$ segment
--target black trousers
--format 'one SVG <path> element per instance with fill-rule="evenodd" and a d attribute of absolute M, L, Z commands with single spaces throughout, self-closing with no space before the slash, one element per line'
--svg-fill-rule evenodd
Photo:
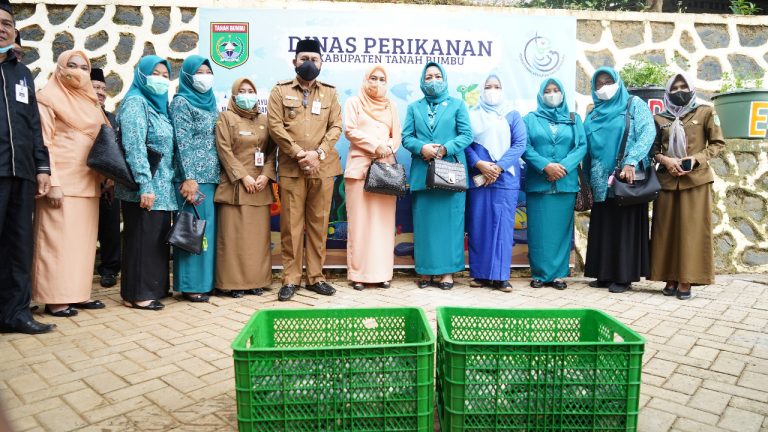
<path fill-rule="evenodd" d="M 36 184 L 31 181 L 13 177 L 2 177 L 0 183 L 0 326 L 12 326 L 33 318 L 29 309 L 32 288 L 30 275 L 33 255 L 33 223 L 34 199 Z"/>
<path fill-rule="evenodd" d="M 100 200 L 98 234 L 100 262 L 97 270 L 101 276 L 108 275 L 116 275 L 120 272 L 121 266 L 121 249 L 120 226 L 120 200 L 113 198 L 111 202 L 103 197 Z"/>
<path fill-rule="evenodd" d="M 165 242 L 170 228 L 172 212 L 156 210 L 150 211 L 140 208 L 138 203 L 123 201 L 122 206 L 124 229 L 123 267 L 121 277 L 121 295 L 124 300 L 134 302 L 149 300 L 158 300 L 164 297 L 170 286 L 169 264 L 170 254 L 170 246 Z"/>

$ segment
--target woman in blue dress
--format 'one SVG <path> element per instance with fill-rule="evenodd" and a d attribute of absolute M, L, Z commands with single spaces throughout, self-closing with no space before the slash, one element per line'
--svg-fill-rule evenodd
<path fill-rule="evenodd" d="M 591 212 L 584 275 L 597 279 L 589 284 L 593 287 L 607 287 L 612 293 L 621 293 L 631 288 L 631 283 L 649 275 L 649 217 L 647 204 L 619 206 L 613 196 L 613 189 L 609 187 L 614 181 L 634 182 L 635 167 L 647 167 L 650 162 L 649 153 L 656 135 L 654 119 L 645 101 L 629 95 L 617 72 L 611 68 L 603 67 L 597 70 L 592 78 L 592 96 L 595 109 L 586 117 L 585 128 L 588 150 L 584 165 L 593 194 L 594 204 Z M 617 157 L 625 130 L 626 115 L 630 116 L 629 128 L 624 155 L 619 155 L 619 167 L 617 167 Z M 613 173 L 618 168 L 618 175 Z"/>
<path fill-rule="evenodd" d="M 425 97 L 409 105 L 402 130 L 402 145 L 412 153 L 410 177 L 414 232 L 414 255 L 416 272 L 420 275 L 419 288 L 426 288 L 432 282 L 445 291 L 453 287 L 453 273 L 464 269 L 464 227 L 465 193 L 426 188 L 426 179 L 429 161 L 437 157 L 460 162 L 466 167 L 465 149 L 472 141 L 472 132 L 467 110 L 463 101 L 449 96 L 445 71 L 438 63 L 430 62 L 425 65 L 420 82 Z M 439 281 L 434 281 L 434 276 L 440 276 Z"/>
<path fill-rule="evenodd" d="M 168 94 L 170 67 L 169 61 L 151 54 L 140 59 L 135 71 L 132 85 L 121 104 L 118 119 L 127 162 L 140 191 L 134 192 L 120 185 L 116 185 L 116 197 L 122 200 L 124 231 L 123 256 L 121 282 L 121 296 L 126 306 L 145 310 L 161 310 L 164 306 L 159 300 L 165 296 L 169 288 L 169 277 L 168 264 L 170 252 L 166 239 L 170 227 L 172 212 L 178 208 L 172 182 L 174 171 L 173 127 L 168 116 Z M 148 147 L 163 154 L 154 176 L 150 170 L 147 151 Z"/>
<path fill-rule="evenodd" d="M 528 133 L 528 142 L 523 158 L 526 163 L 527 232 L 529 259 L 532 274 L 531 287 L 551 286 L 560 290 L 568 288 L 563 278 L 569 276 L 569 261 L 574 224 L 574 210 L 576 195 L 579 189 L 578 167 L 587 152 L 586 139 L 582 122 L 578 115 L 569 111 L 562 84 L 559 80 L 551 78 L 543 81 L 537 96 L 538 108 L 524 117 Z"/>
<path fill-rule="evenodd" d="M 201 219 L 206 221 L 202 253 L 196 255 L 174 247 L 173 280 L 174 290 L 180 292 L 188 300 L 194 302 L 205 302 L 209 300 L 208 293 L 214 290 L 216 243 L 216 211 L 214 203 L 214 195 L 220 179 L 220 167 L 215 139 L 215 126 L 219 115 L 213 89 L 213 76 L 209 61 L 203 57 L 196 55 L 191 55 L 182 64 L 182 70 L 179 76 L 179 89 L 171 104 L 171 117 L 174 128 L 177 155 L 175 180 L 177 189 L 176 199 L 180 208 L 186 199 L 188 202 L 183 211 L 193 212 L 192 205 L 196 206 Z"/>
<path fill-rule="evenodd" d="M 513 245 L 514 223 L 520 183 L 520 167 L 519 160 L 526 147 L 526 128 L 521 116 L 505 100 L 500 78 L 492 73 L 485 81 L 479 104 L 469 112 L 475 142 L 465 149 L 471 180 L 467 198 L 467 227 L 471 286 L 483 286 L 506 292 L 513 291 L 509 281 Z"/>

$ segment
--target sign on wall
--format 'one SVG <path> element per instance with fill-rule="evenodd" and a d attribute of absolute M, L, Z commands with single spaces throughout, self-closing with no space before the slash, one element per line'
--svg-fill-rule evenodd
<path fill-rule="evenodd" d="M 200 54 L 212 58 L 215 77 L 215 90 L 222 110 L 227 105 L 232 82 L 238 77 L 248 77 L 257 85 L 260 109 L 264 112 L 270 89 L 279 81 L 295 77 L 292 63 L 296 42 L 306 38 L 316 38 L 323 48 L 323 65 L 319 80 L 336 86 L 342 107 L 348 97 L 359 93 L 366 69 L 380 63 L 388 72 L 389 97 L 395 104 L 401 118 L 405 116 L 407 105 L 423 97 L 418 82 L 425 63 L 435 61 L 444 66 L 451 95 L 464 100 L 470 110 L 477 105 L 485 79 L 492 71 L 501 77 L 505 95 L 523 115 L 536 107 L 536 94 L 542 80 L 554 76 L 563 82 L 568 100 L 573 104 L 575 92 L 576 19 L 572 17 L 517 16 L 501 12 L 438 10 L 434 7 L 404 8 L 393 5 L 385 9 L 377 8 L 354 11 L 269 9 L 200 9 Z M 329 228 L 327 266 L 345 266 L 347 226 L 343 178 L 336 179 Z M 399 266 L 412 266 L 412 231 L 410 197 L 398 198 L 396 230 L 395 264 Z M 527 266 L 525 195 L 521 192 L 517 212 L 513 265 Z M 273 262 L 279 265 L 279 204 L 273 207 Z M 336 146 L 344 163 L 350 143 L 342 136 Z M 411 154 L 401 148 L 397 155 L 399 161 L 409 167 Z"/>

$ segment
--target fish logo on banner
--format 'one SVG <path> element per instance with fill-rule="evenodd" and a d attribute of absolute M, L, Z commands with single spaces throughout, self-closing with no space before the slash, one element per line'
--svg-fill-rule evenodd
<path fill-rule="evenodd" d="M 564 58 L 557 50 L 553 49 L 551 40 L 545 37 L 535 34 L 532 38 L 527 41 L 523 50 L 520 54 L 521 61 L 526 69 L 535 76 L 544 77 L 553 75 L 562 66 Z"/>
<path fill-rule="evenodd" d="M 228 69 L 232 69 L 242 65 L 248 60 L 249 46 L 249 23 L 211 23 L 211 29 L 210 33 L 211 41 L 211 51 L 210 56 L 214 63 Z"/>

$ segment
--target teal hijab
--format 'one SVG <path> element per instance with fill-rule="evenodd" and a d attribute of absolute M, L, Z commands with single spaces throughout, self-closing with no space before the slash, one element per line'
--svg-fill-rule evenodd
<path fill-rule="evenodd" d="M 538 108 L 533 113 L 538 117 L 546 120 L 551 123 L 571 123 L 569 107 L 568 107 L 562 82 L 555 78 L 550 78 L 542 81 L 537 97 Z M 548 106 L 544 101 L 543 97 L 545 89 L 551 83 L 555 84 L 563 95 L 563 99 L 560 105 L 553 107 Z"/>
<path fill-rule="evenodd" d="M 141 58 L 135 70 L 133 82 L 125 96 L 124 100 L 135 96 L 144 98 L 153 110 L 168 118 L 168 94 L 156 95 L 149 90 L 146 85 L 146 77 L 151 75 L 155 67 L 160 63 L 165 64 L 168 69 L 170 76 L 171 70 L 170 62 L 156 55 L 149 55 Z"/>
<path fill-rule="evenodd" d="M 210 68 L 210 63 L 208 59 L 198 55 L 191 55 L 184 60 L 182 64 L 182 72 L 179 77 L 179 89 L 174 98 L 180 97 L 185 99 L 192 105 L 197 108 L 205 111 L 216 112 L 218 111 L 216 100 L 212 88 L 203 94 L 193 88 L 193 77 L 201 66 L 205 64 Z"/>
<path fill-rule="evenodd" d="M 625 117 L 627 109 L 627 104 L 631 96 L 627 91 L 623 82 L 617 72 L 609 67 L 601 67 L 595 71 L 591 81 L 592 89 L 592 97 L 594 104 L 594 110 L 588 115 L 584 126 L 588 141 L 590 157 L 597 160 L 605 167 L 614 167 L 617 155 L 625 128 Z M 596 79 L 601 73 L 606 73 L 613 78 L 614 82 L 618 85 L 618 90 L 612 98 L 605 101 L 598 98 L 596 94 Z"/>
<path fill-rule="evenodd" d="M 428 62 L 424 67 L 420 79 L 420 87 L 425 96 L 425 99 L 430 103 L 441 103 L 449 98 L 449 94 L 447 82 L 447 76 L 444 69 L 441 65 L 435 62 Z M 442 79 L 445 84 L 444 90 L 438 94 L 433 96 L 428 95 L 425 91 L 425 85 L 424 76 L 427 69 L 432 66 L 434 66 L 439 69 L 442 76 Z"/>

